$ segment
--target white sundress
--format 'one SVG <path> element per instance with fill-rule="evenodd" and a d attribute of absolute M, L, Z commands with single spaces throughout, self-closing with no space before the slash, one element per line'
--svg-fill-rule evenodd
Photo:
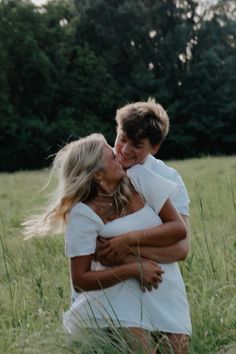
<path fill-rule="evenodd" d="M 160 264 L 164 271 L 163 280 L 159 285 L 158 289 L 154 289 L 150 292 L 142 292 L 138 281 L 134 279 L 129 279 L 106 289 L 77 293 L 72 289 L 74 300 L 69 309 L 63 316 L 63 326 L 69 333 L 76 335 L 81 328 L 128 327 L 137 327 L 152 331 L 160 331 L 174 333 L 191 334 L 191 324 L 185 286 L 177 262 L 167 264 Z M 104 224 L 97 214 L 84 203 L 79 203 L 71 210 L 66 236 L 66 254 L 70 257 L 93 254 L 96 246 L 96 239 L 97 235 L 105 237 L 114 237 L 123 233 L 153 227 L 162 223 L 157 214 L 166 200 L 176 190 L 176 185 L 164 179 L 142 166 L 135 166 L 129 170 L 128 174 L 136 190 L 141 193 L 152 206 L 146 203 L 143 208 L 136 212 Z M 96 262 L 92 262 L 92 270 L 99 270 L 107 268 Z"/>

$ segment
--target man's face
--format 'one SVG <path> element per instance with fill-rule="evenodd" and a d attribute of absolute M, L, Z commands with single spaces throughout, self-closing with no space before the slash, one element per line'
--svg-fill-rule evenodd
<path fill-rule="evenodd" d="M 152 146 L 147 138 L 142 139 L 135 141 L 127 137 L 126 133 L 119 129 L 118 131 L 115 143 L 115 152 L 120 162 L 124 169 L 131 167 L 136 164 L 142 164 L 145 160 L 148 154 L 155 154 L 159 148 L 159 144 Z"/>

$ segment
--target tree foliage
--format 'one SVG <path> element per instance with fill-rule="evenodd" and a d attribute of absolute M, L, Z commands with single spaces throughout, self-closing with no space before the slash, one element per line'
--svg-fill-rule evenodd
<path fill-rule="evenodd" d="M 149 96 L 154 97 L 167 109 L 171 122 L 171 131 L 161 150 L 161 156 L 165 158 L 180 158 L 206 154 L 228 154 L 235 153 L 236 140 L 234 122 L 236 111 L 236 20 L 236 7 L 234 1 L 219 1 L 210 7 L 200 7 L 197 0 L 167 0 L 163 1 L 145 0 L 55 0 L 42 7 L 37 7 L 28 0 L 1 0 L 0 5 L 0 135 L 1 156 L 0 169 L 11 171 L 19 169 L 40 168 L 51 162 L 47 157 L 68 140 L 97 131 L 103 132 L 112 144 L 115 133 L 114 115 L 117 107 L 131 101 L 146 100 Z"/>

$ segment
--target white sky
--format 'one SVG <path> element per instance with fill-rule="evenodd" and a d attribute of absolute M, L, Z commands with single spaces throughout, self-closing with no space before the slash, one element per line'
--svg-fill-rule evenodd
<path fill-rule="evenodd" d="M 43 4 L 47 2 L 47 0 L 31 0 L 32 2 L 38 5 L 39 5 Z M 218 0 L 200 0 L 201 2 L 205 2 L 212 3 L 216 2 Z"/>
<path fill-rule="evenodd" d="M 31 0 L 34 4 L 38 5 L 42 5 L 42 4 L 46 3 L 47 0 Z"/>

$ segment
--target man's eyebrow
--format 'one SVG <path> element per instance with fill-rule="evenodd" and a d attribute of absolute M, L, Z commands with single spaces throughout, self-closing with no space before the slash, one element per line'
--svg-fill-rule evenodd
<path fill-rule="evenodd" d="M 141 140 L 133 140 L 133 144 L 136 145 L 142 145 L 143 143 L 143 141 Z"/>

